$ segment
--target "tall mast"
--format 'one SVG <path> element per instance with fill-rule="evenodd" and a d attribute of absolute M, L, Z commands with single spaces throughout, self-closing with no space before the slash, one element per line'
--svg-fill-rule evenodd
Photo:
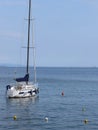
<path fill-rule="evenodd" d="M 29 67 L 29 52 L 30 40 L 30 22 L 31 18 L 30 20 L 31 16 L 31 0 L 29 0 L 29 6 L 28 19 L 28 37 L 27 50 L 27 67 L 26 72 L 28 75 L 29 69 L 28 71 Z"/>

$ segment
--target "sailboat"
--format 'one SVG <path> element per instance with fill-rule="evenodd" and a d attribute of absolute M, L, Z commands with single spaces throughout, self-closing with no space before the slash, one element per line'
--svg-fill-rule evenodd
<path fill-rule="evenodd" d="M 32 97 L 38 96 L 39 90 L 38 85 L 36 81 L 36 70 L 35 63 L 34 64 L 34 69 L 35 79 L 33 83 L 29 81 L 29 57 L 30 41 L 30 32 L 31 16 L 31 0 L 29 0 L 29 6 L 28 21 L 28 36 L 27 51 L 27 62 L 26 69 L 26 73 L 24 77 L 17 78 L 15 79 L 16 83 L 11 85 L 11 84 L 6 86 L 6 94 L 8 98 L 23 98 L 30 97 L 34 96 Z M 33 57 L 34 63 L 35 61 L 35 48 L 33 45 Z"/>

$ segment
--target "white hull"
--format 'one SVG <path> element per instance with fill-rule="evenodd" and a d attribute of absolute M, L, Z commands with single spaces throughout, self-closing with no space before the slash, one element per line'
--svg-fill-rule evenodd
<path fill-rule="evenodd" d="M 38 89 L 36 84 L 31 84 L 27 83 L 29 84 L 23 83 L 19 83 L 14 85 L 9 85 L 8 84 L 6 93 L 8 98 L 23 98 L 28 97 L 37 96 L 39 92 L 39 89 Z"/>

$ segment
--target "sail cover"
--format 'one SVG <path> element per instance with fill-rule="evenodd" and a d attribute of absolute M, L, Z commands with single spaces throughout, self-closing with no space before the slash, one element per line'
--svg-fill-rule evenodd
<path fill-rule="evenodd" d="M 29 81 L 29 74 L 27 74 L 23 77 L 18 78 L 14 79 L 18 82 L 24 82 L 22 81 L 27 82 Z"/>

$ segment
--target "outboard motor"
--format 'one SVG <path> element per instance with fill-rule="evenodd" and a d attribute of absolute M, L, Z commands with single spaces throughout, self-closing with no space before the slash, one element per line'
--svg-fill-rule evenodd
<path fill-rule="evenodd" d="M 9 89 L 11 89 L 11 87 L 12 86 L 8 85 L 6 87 L 7 91 Z"/>

